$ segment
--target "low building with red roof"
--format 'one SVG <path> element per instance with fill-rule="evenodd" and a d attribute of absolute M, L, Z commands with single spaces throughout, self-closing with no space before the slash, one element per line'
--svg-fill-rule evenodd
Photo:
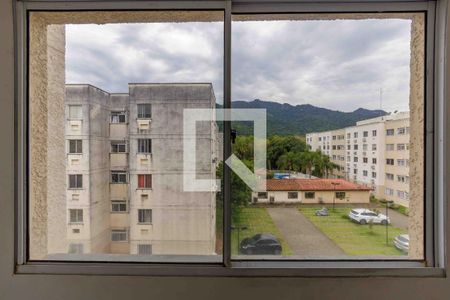
<path fill-rule="evenodd" d="M 334 203 L 338 204 L 351 203 L 369 203 L 372 189 L 369 187 L 342 179 L 271 179 L 267 180 L 265 192 L 252 192 L 252 203 L 312 203 Z"/>

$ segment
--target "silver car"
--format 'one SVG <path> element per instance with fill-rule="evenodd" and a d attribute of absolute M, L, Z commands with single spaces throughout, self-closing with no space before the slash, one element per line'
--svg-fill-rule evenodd
<path fill-rule="evenodd" d="M 396 248 L 406 253 L 410 252 L 409 251 L 409 235 L 407 234 L 401 234 L 403 235 L 399 235 L 394 238 L 394 244 Z"/>

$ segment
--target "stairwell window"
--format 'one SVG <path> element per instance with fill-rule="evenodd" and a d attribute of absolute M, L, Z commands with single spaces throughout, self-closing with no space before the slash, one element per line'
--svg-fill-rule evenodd
<path fill-rule="evenodd" d="M 69 188 L 72 189 L 79 189 L 83 188 L 83 175 L 81 174 L 73 174 L 69 175 Z"/>
<path fill-rule="evenodd" d="M 69 154 L 81 154 L 83 152 L 82 148 L 83 142 L 82 144 L 82 140 L 69 140 Z"/>
<path fill-rule="evenodd" d="M 138 188 L 143 189 L 151 189 L 152 187 L 152 175 L 150 174 L 142 174 L 138 175 Z"/>
<path fill-rule="evenodd" d="M 74 120 L 78 120 L 82 119 L 82 106 L 80 105 L 69 105 L 69 119 Z"/>
<path fill-rule="evenodd" d="M 69 209 L 70 224 L 71 223 L 83 223 L 83 209 Z"/>
<path fill-rule="evenodd" d="M 151 104 L 137 104 L 137 118 L 140 119 L 150 119 L 151 117 Z"/>
<path fill-rule="evenodd" d="M 151 139 L 138 139 L 138 153 L 150 154 L 152 151 L 151 143 Z"/>
<path fill-rule="evenodd" d="M 138 223 L 141 224 L 151 224 L 152 222 L 152 210 L 150 209 L 138 209 Z"/>

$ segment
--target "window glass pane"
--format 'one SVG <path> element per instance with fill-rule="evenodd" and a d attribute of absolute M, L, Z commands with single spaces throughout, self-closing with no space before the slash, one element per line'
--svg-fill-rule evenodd
<path fill-rule="evenodd" d="M 262 127 L 258 120 L 233 121 L 232 128 L 238 133 L 231 150 L 258 179 L 267 178 L 265 188 L 263 184 L 255 186 L 238 170 L 232 174 L 232 258 L 239 259 L 331 259 L 392 259 L 423 259 L 423 253 L 423 194 L 423 133 L 424 41 L 423 14 L 357 14 L 328 15 L 314 14 L 268 14 L 264 15 L 234 15 L 232 27 L 232 107 L 236 109 L 254 109 L 253 115 L 265 108 L 266 136 L 257 135 Z M 399 246 L 395 238 L 404 234 L 409 235 L 411 242 L 408 249 Z M 262 167 L 257 158 L 261 143 L 266 155 L 266 165 Z M 406 166 L 405 160 L 410 160 L 410 166 Z"/>
<path fill-rule="evenodd" d="M 82 106 L 80 105 L 69 105 L 69 119 L 82 119 Z"/>
<path fill-rule="evenodd" d="M 222 171 L 222 120 L 216 120 L 216 110 L 223 106 L 224 27 L 222 11 L 157 11 L 126 12 L 112 11 L 99 14 L 87 11 L 30 13 L 30 91 L 30 198 L 30 260 L 124 261 L 222 263 Z M 194 118 L 201 116 L 206 118 L 193 122 L 194 128 L 189 134 L 193 147 L 189 153 L 196 157 L 188 168 L 184 164 L 184 117 L 190 111 Z M 199 182 L 199 187 L 184 183 L 184 177 Z"/>

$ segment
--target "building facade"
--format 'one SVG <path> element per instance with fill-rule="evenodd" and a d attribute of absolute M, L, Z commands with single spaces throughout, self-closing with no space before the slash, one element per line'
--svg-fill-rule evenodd
<path fill-rule="evenodd" d="M 370 194 L 371 188 L 366 186 L 353 183 L 343 179 L 269 179 L 266 183 L 266 192 L 252 192 L 252 201 L 254 204 L 259 203 L 295 203 L 318 204 L 329 204 L 334 203 L 338 204 L 349 203 L 370 203 Z"/>
<path fill-rule="evenodd" d="M 318 150 L 331 157 L 329 158 L 340 167 L 332 175 L 337 178 L 342 178 L 372 187 L 375 197 L 386 199 L 407 207 L 409 207 L 409 112 L 402 112 L 360 121 L 353 126 L 331 131 L 306 134 L 306 141 L 312 150 Z M 345 139 L 338 140 L 344 133 Z M 334 140 L 336 145 L 331 145 Z M 330 139 L 330 147 L 327 143 Z M 344 151 L 341 150 L 344 144 Z"/>
<path fill-rule="evenodd" d="M 183 109 L 188 108 L 215 108 L 215 97 L 211 84 L 129 84 L 129 94 L 112 94 L 90 85 L 66 85 L 67 192 L 67 219 L 68 253 L 150 254 L 161 255 L 211 255 L 215 253 L 215 233 L 216 197 L 215 192 L 183 192 Z M 196 138 L 197 150 L 197 178 L 215 179 L 219 153 L 218 130 L 215 122 L 206 122 L 197 128 Z"/>

